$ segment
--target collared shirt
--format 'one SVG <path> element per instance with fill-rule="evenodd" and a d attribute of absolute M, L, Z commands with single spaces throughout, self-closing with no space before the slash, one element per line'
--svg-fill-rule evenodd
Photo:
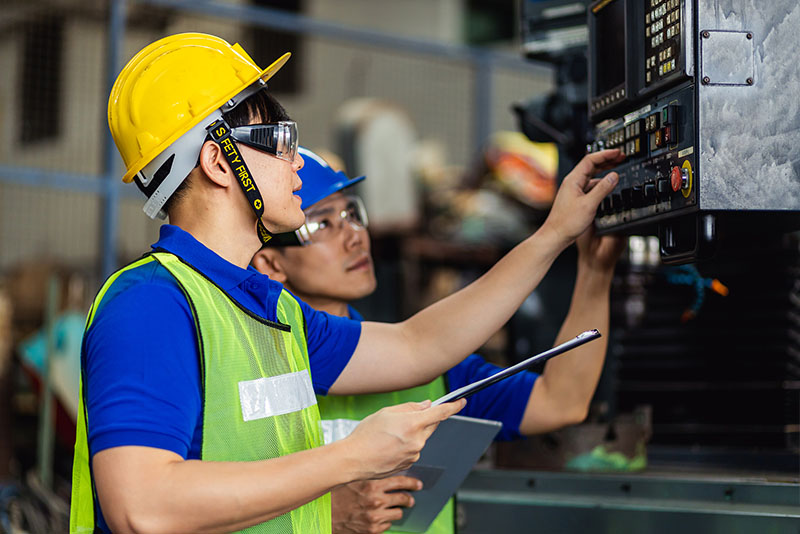
<path fill-rule="evenodd" d="M 189 460 L 199 458 L 202 428 L 202 407 L 199 368 L 199 355 L 193 318 L 187 301 L 173 277 L 155 261 L 126 272 L 117 280 L 103 299 L 84 341 L 84 360 L 89 426 L 89 447 L 92 454 L 111 447 L 130 445 L 146 446 L 170 450 Z M 243 269 L 228 262 L 177 226 L 163 225 L 159 241 L 152 247 L 173 253 L 195 267 L 251 312 L 275 322 L 277 302 L 282 286 L 251 268 Z M 352 356 L 360 336 L 360 326 L 358 322 L 317 311 L 300 301 L 306 322 L 309 358 L 313 385 L 317 393 L 325 395 Z"/>
<path fill-rule="evenodd" d="M 510 377 L 473 395 L 459 414 L 470 417 L 500 421 L 504 425 L 494 440 L 504 441 L 522 438 L 519 428 L 535 382 L 540 375 L 534 372 L 524 371 Z M 447 391 L 452 391 L 497 373 L 501 368 L 485 361 L 479 354 L 472 354 L 445 373 Z M 356 321 L 363 321 L 361 314 L 348 304 L 349 317 Z"/>

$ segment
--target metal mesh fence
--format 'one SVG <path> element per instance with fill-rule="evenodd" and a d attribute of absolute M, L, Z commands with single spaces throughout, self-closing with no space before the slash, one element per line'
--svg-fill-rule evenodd
<path fill-rule="evenodd" d="M 0 270 L 45 258 L 99 272 L 103 254 L 113 254 L 112 263 L 117 265 L 141 254 L 156 238 L 160 221 L 151 221 L 140 211 L 143 200 L 134 186 L 119 184 L 121 162 L 112 174 L 104 160 L 108 84 L 109 10 L 108 2 L 74 0 L 25 2 L 9 1 L 4 7 L 0 53 L 0 118 L 5 127 L 0 130 Z M 300 126 L 302 144 L 315 148 L 337 149 L 342 104 L 354 98 L 371 98 L 387 102 L 407 113 L 419 139 L 436 141 L 445 148 L 447 164 L 467 167 L 476 157 L 476 113 L 484 112 L 488 120 L 487 131 L 517 128 L 509 106 L 551 89 L 549 71 L 519 62 L 519 67 L 499 66 L 490 70 L 488 102 L 480 104 L 478 91 L 479 73 L 470 58 L 377 43 L 373 47 L 361 40 L 349 40 L 346 33 L 333 37 L 308 32 L 296 34 L 285 43 L 296 47 L 288 82 L 275 89 L 279 99 Z M 269 43 L 269 29 L 258 29 L 251 20 L 214 16 L 146 3 L 128 2 L 120 52 L 122 65 L 144 46 L 162 36 L 183 31 L 209 32 L 243 45 L 259 64 L 268 64 L 278 55 L 271 52 L 283 43 L 257 44 L 260 39 Z M 119 187 L 113 250 L 104 250 L 101 238 L 108 187 Z M 306 12 L 314 12 L 313 1 Z"/>

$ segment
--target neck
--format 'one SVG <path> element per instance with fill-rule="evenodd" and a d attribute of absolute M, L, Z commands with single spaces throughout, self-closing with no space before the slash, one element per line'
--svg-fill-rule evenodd
<path fill-rule="evenodd" d="M 316 310 L 325 312 L 336 316 L 349 318 L 348 302 L 329 298 L 306 295 L 296 291 L 287 286 L 287 288 L 301 300 Z"/>
<path fill-rule="evenodd" d="M 260 247 L 260 242 L 255 229 L 255 222 L 248 227 L 247 220 L 242 217 L 240 213 L 231 213 L 221 209 L 217 210 L 211 205 L 205 205 L 200 209 L 188 202 L 182 202 L 180 207 L 170 214 L 170 223 L 178 226 L 189 233 L 197 240 L 224 259 L 233 264 L 246 269 L 254 255 Z M 191 205 L 193 209 L 184 209 Z"/>

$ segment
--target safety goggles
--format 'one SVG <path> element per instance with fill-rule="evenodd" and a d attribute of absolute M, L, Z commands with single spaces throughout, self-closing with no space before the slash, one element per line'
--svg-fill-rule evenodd
<path fill-rule="evenodd" d="M 291 163 L 296 159 L 298 147 L 298 137 L 297 126 L 294 121 L 281 121 L 281 122 L 240 126 L 231 128 L 231 138 L 240 143 L 267 153 Z"/>
<path fill-rule="evenodd" d="M 299 242 L 304 246 L 329 240 L 339 234 L 344 228 L 345 224 L 349 224 L 353 230 L 362 230 L 368 227 L 368 218 L 365 206 L 361 198 L 355 195 L 348 195 L 344 197 L 345 201 L 344 207 L 340 209 L 336 206 L 331 205 L 318 208 L 312 207 L 306 211 L 306 223 L 295 232 Z"/>

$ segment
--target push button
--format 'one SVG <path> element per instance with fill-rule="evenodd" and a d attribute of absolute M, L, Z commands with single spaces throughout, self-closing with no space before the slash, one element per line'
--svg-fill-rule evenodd
<path fill-rule="evenodd" d="M 644 198 L 643 187 L 640 185 L 635 185 L 632 189 L 631 195 L 632 199 L 632 208 L 639 208 L 644 206 Z"/>
<path fill-rule="evenodd" d="M 673 127 L 669 125 L 663 128 L 663 134 L 662 136 L 664 144 L 671 144 L 676 142 L 673 138 Z"/>
<path fill-rule="evenodd" d="M 609 214 L 613 213 L 611 197 L 609 196 L 608 196 L 602 200 L 602 208 L 603 214 Z"/>
<path fill-rule="evenodd" d="M 672 190 L 670 183 L 670 180 L 663 178 L 658 178 L 656 185 L 657 191 L 657 195 L 660 200 L 667 200 L 671 194 Z"/>
<path fill-rule="evenodd" d="M 644 199 L 645 205 L 650 205 L 656 203 L 657 198 L 656 197 L 656 186 L 654 182 L 648 182 L 644 184 Z"/>
<path fill-rule="evenodd" d="M 630 188 L 626 188 L 621 191 L 621 195 L 622 205 L 623 210 L 627 210 L 631 209 L 632 205 L 632 199 L 631 195 L 632 191 Z"/>
<path fill-rule="evenodd" d="M 612 210 L 617 213 L 621 212 L 623 209 L 622 195 L 618 193 L 611 194 L 611 202 Z"/>
<path fill-rule="evenodd" d="M 672 189 L 676 192 L 680 190 L 685 187 L 688 182 L 688 171 L 685 169 L 681 169 L 680 167 L 674 166 L 671 171 L 670 180 Z"/>
<path fill-rule="evenodd" d="M 662 110 L 661 117 L 661 121 L 663 125 L 671 125 L 675 124 L 676 109 L 676 105 L 668 105 Z"/>

